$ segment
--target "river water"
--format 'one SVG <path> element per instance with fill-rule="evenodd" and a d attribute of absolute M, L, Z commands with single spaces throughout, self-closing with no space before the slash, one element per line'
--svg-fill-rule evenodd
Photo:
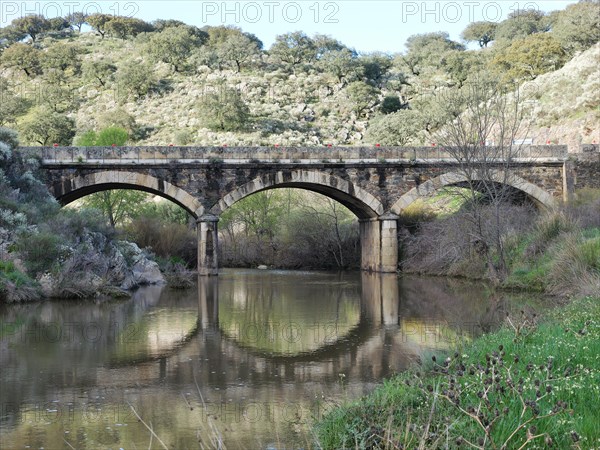
<path fill-rule="evenodd" d="M 516 296 L 492 294 L 485 285 L 442 279 L 369 274 L 284 271 L 224 270 L 219 277 L 199 278 L 196 288 L 182 291 L 156 286 L 138 289 L 130 300 L 120 301 L 57 301 L 0 307 L 0 449 L 114 449 L 171 448 L 179 450 L 205 448 L 252 449 L 314 448 L 309 424 L 337 403 L 369 393 L 382 379 L 400 371 L 434 351 L 448 348 L 496 327 L 509 309 L 538 308 L 534 302 Z"/>

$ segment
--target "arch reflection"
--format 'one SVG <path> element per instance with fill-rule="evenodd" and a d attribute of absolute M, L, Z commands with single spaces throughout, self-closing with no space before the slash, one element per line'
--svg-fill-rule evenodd
<path fill-rule="evenodd" d="M 341 341 L 354 344 L 370 335 L 375 327 L 382 325 L 398 325 L 399 298 L 398 279 L 394 274 L 374 274 L 362 273 L 360 279 L 354 274 L 337 274 L 333 280 L 331 274 L 243 271 L 226 271 L 218 278 L 198 277 L 199 320 L 201 330 L 211 330 L 218 331 L 241 347 L 270 357 L 295 357 L 318 353 L 335 346 Z"/>

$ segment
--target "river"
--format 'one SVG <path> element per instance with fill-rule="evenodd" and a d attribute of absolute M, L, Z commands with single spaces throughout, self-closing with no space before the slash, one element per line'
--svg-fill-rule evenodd
<path fill-rule="evenodd" d="M 309 424 L 337 403 L 369 393 L 379 382 L 437 350 L 448 348 L 497 327 L 509 309 L 538 308 L 540 303 L 518 295 L 492 293 L 485 285 L 445 279 L 352 273 L 240 270 L 223 270 L 219 277 L 200 278 L 195 289 L 175 290 L 160 286 L 141 287 L 126 301 L 48 301 L 43 303 L 0 306 L 0 449 L 114 449 L 171 448 L 179 450 L 205 448 L 252 449 L 314 448 Z"/>

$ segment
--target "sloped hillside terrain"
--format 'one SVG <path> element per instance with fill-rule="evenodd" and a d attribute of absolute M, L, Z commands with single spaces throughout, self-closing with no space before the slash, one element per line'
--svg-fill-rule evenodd
<path fill-rule="evenodd" d="M 515 11 L 501 23 L 475 22 L 463 31 L 464 42 L 478 42 L 480 49 L 468 50 L 464 43 L 452 41 L 444 31 L 415 35 L 398 45 L 398 54 L 360 54 L 329 35 L 308 36 L 300 31 L 280 35 L 269 49 L 264 49 L 260 38 L 235 27 L 206 27 L 202 29 L 172 20 L 157 20 L 151 24 L 132 18 L 97 14 L 89 17 L 75 14 L 66 18 L 25 17 L 0 30 L 0 85 L 3 106 L 0 125 L 18 129 L 23 144 L 71 144 L 126 143 L 142 145 L 306 145 L 379 143 L 389 145 L 427 144 L 447 118 L 437 103 L 445 91 L 460 89 L 482 72 L 531 88 L 530 102 L 536 107 L 531 132 L 535 142 L 588 143 L 598 140 L 598 113 L 599 5 L 596 0 L 581 2 L 549 14 L 531 10 Z M 100 143 L 94 135 L 111 126 L 127 131 L 125 138 L 110 137 Z"/>

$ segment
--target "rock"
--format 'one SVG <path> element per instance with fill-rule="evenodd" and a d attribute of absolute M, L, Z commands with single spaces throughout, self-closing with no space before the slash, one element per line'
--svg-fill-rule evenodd
<path fill-rule="evenodd" d="M 257 268 L 257 269 L 262 270 L 266 270 L 269 268 L 265 265 L 259 265 Z"/>
<path fill-rule="evenodd" d="M 121 284 L 121 288 L 128 290 L 144 285 L 163 284 L 166 282 L 164 277 L 161 272 L 157 263 L 148 259 L 137 245 L 129 242 L 122 241 L 118 243 L 118 247 L 125 261 L 130 261 L 131 265 Z"/>

